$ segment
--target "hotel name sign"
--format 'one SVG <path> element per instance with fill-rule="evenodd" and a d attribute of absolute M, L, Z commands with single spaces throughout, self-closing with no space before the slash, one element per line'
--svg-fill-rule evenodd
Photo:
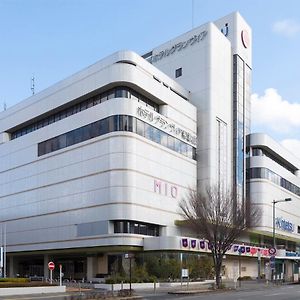
<path fill-rule="evenodd" d="M 295 226 L 294 224 L 289 221 L 282 218 L 283 217 L 278 217 L 275 219 L 276 227 L 278 228 L 285 231 L 290 232 L 294 232 Z"/>
<path fill-rule="evenodd" d="M 194 35 L 188 39 L 182 42 L 180 42 L 167 49 L 161 51 L 157 54 L 153 54 L 150 58 L 149 61 L 150 63 L 154 63 L 158 61 L 175 53 L 176 52 L 180 52 L 180 51 L 185 49 L 189 46 L 193 46 L 194 44 L 198 43 L 204 39 L 207 34 L 207 32 L 206 30 Z"/>
<path fill-rule="evenodd" d="M 159 115 L 155 115 L 150 111 L 142 107 L 138 107 L 137 110 L 137 115 L 142 118 L 151 123 L 170 133 L 172 133 L 182 139 L 195 146 L 196 146 L 197 142 L 196 136 L 193 135 L 182 129 L 178 127 L 173 123 L 168 122 L 168 121 Z"/>

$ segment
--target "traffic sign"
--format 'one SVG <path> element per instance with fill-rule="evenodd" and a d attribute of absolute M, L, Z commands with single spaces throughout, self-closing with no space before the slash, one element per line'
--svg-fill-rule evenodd
<path fill-rule="evenodd" d="M 48 265 L 48 269 L 51 271 L 55 269 L 55 264 L 53 262 L 49 262 Z"/>
<path fill-rule="evenodd" d="M 269 249 L 269 254 L 272 255 L 276 255 L 276 248 L 272 247 L 270 248 Z"/>
<path fill-rule="evenodd" d="M 270 261 L 273 262 L 275 261 L 275 256 L 273 255 L 271 256 L 270 257 Z"/>

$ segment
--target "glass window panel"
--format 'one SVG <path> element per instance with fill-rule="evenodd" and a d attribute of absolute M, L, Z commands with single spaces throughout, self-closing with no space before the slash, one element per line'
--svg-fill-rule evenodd
<path fill-rule="evenodd" d="M 58 148 L 60 149 L 65 148 L 67 144 L 66 143 L 66 134 L 63 134 L 57 137 L 58 139 Z"/>
<path fill-rule="evenodd" d="M 94 105 L 93 102 L 93 98 L 91 98 L 87 100 L 87 108 L 89 108 L 93 106 Z"/>
<path fill-rule="evenodd" d="M 50 124 L 54 123 L 55 119 L 54 121 L 54 115 L 50 116 L 49 116 L 48 120 L 49 118 L 49 124 Z"/>
<path fill-rule="evenodd" d="M 74 144 L 76 144 L 82 142 L 83 138 L 83 128 L 77 128 L 79 129 L 75 129 L 74 132 Z"/>
<path fill-rule="evenodd" d="M 50 140 L 51 142 L 51 152 L 58 150 L 59 150 L 59 137 L 56 137 Z"/>
<path fill-rule="evenodd" d="M 185 143 L 181 141 L 180 144 L 181 144 L 180 147 L 180 153 L 186 156 L 188 156 L 188 145 Z"/>
<path fill-rule="evenodd" d="M 147 235 L 147 225 L 144 224 L 140 224 L 140 229 L 139 227 L 140 231 L 139 233 L 143 235 Z"/>
<path fill-rule="evenodd" d="M 80 104 L 80 109 L 81 111 L 87 109 L 87 101 L 85 101 Z"/>
<path fill-rule="evenodd" d="M 150 140 L 153 140 L 153 127 L 147 123 L 145 123 L 145 137 Z"/>
<path fill-rule="evenodd" d="M 161 131 L 158 129 L 153 127 L 153 141 L 157 143 L 161 144 Z"/>
<path fill-rule="evenodd" d="M 50 153 L 51 151 L 51 147 L 52 145 L 51 140 L 49 140 L 45 142 L 45 153 Z"/>
<path fill-rule="evenodd" d="M 175 138 L 175 151 L 179 153 L 180 153 L 181 149 L 180 150 L 181 146 L 181 141 L 179 139 Z"/>
<path fill-rule="evenodd" d="M 134 91 L 132 91 L 131 94 L 131 99 L 138 101 L 139 99 L 139 95 Z"/>
<path fill-rule="evenodd" d="M 174 137 L 169 135 L 168 138 L 168 148 L 173 149 L 171 150 L 175 150 L 175 138 Z"/>
<path fill-rule="evenodd" d="M 43 121 L 39 121 L 37 124 L 37 128 L 39 129 L 43 127 Z M 23 133 L 23 129 L 24 130 L 23 128 L 22 133 Z M 23 135 L 23 134 L 22 134 L 22 135 Z"/>
<path fill-rule="evenodd" d="M 109 130 L 108 123 L 108 118 L 106 118 L 100 121 L 100 135 L 102 135 L 107 133 L 109 132 L 108 128 Z"/>
<path fill-rule="evenodd" d="M 128 221 L 124 221 L 123 228 L 124 233 L 129 233 L 130 231 L 130 222 Z"/>
<path fill-rule="evenodd" d="M 108 119 L 109 126 L 108 131 L 108 132 L 112 132 L 117 130 L 115 122 L 116 122 L 117 124 L 118 120 L 114 120 L 116 119 L 114 118 L 118 116 L 110 116 Z"/>
<path fill-rule="evenodd" d="M 137 123 L 137 127 L 136 131 L 137 129 L 137 134 L 139 134 L 141 136 L 145 136 L 145 123 L 142 121 L 138 119 L 137 118 L 136 125 Z"/>
<path fill-rule="evenodd" d="M 140 227 L 138 223 L 133 223 L 134 231 L 133 233 L 135 234 L 139 234 L 140 232 Z"/>
<path fill-rule="evenodd" d="M 192 149 L 193 153 L 192 157 L 195 161 L 196 159 L 196 148 L 193 147 Z"/>
<path fill-rule="evenodd" d="M 101 103 L 101 97 L 102 96 L 98 95 L 94 97 L 93 100 L 93 105 L 97 105 Z"/>
<path fill-rule="evenodd" d="M 56 113 L 54 117 L 55 121 L 56 122 L 60 120 L 60 115 L 58 112 L 57 115 Z"/>
<path fill-rule="evenodd" d="M 70 146 L 74 144 L 75 142 L 75 135 L 74 131 L 70 131 L 72 132 L 68 132 L 66 135 L 67 142 L 67 146 Z"/>
<path fill-rule="evenodd" d="M 101 103 L 107 101 L 108 100 L 108 96 L 107 93 L 103 93 L 102 95 L 101 93 Z"/>
<path fill-rule="evenodd" d="M 168 147 L 168 134 L 162 131 L 160 133 L 160 142 L 162 146 Z"/>
<path fill-rule="evenodd" d="M 132 132 L 136 133 L 136 118 L 135 118 L 131 116 L 129 116 L 129 131 Z"/>
<path fill-rule="evenodd" d="M 112 90 L 108 92 L 107 99 L 110 99 L 115 98 L 115 92 L 116 91 Z"/>
<path fill-rule="evenodd" d="M 40 156 L 46 154 L 46 151 L 45 146 L 46 142 L 41 142 L 43 143 L 38 144 L 38 156 Z"/>
<path fill-rule="evenodd" d="M 125 98 L 129 98 L 129 94 L 127 89 L 124 87 L 119 87 L 121 88 L 116 88 L 115 93 L 115 97 L 117 98 L 121 97 Z"/>
<path fill-rule="evenodd" d="M 124 131 L 129 131 L 129 120 L 128 116 L 122 116 L 122 120 L 121 129 L 119 130 Z"/>
<path fill-rule="evenodd" d="M 100 135 L 100 121 L 98 121 L 93 123 L 92 122 L 91 129 L 91 137 L 96 137 Z"/>
<path fill-rule="evenodd" d="M 93 137 L 92 134 L 92 124 L 90 124 L 85 126 L 84 125 L 82 132 L 82 141 L 85 141 L 92 138 Z"/>
<path fill-rule="evenodd" d="M 127 131 L 132 132 L 133 130 L 132 126 L 133 124 L 132 119 L 134 118 L 131 116 L 125 116 L 125 122 L 126 120 L 125 125 L 125 131 Z"/>
<path fill-rule="evenodd" d="M 61 112 L 60 115 L 60 119 L 63 119 L 67 117 L 67 111 L 65 110 Z"/>

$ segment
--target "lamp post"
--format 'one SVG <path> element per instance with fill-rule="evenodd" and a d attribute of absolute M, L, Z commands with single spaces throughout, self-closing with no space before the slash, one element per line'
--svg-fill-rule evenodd
<path fill-rule="evenodd" d="M 293 201 L 292 200 L 292 198 L 286 198 L 284 199 L 278 200 L 274 200 L 272 201 L 273 205 L 273 248 L 276 249 L 276 245 L 275 228 L 275 207 L 276 203 L 285 202 Z M 274 272 L 273 268 L 272 271 L 272 279 L 273 281 Z M 276 264 L 274 260 L 274 264 L 275 270 L 276 271 Z M 276 274 L 276 272 L 274 273 Z"/>

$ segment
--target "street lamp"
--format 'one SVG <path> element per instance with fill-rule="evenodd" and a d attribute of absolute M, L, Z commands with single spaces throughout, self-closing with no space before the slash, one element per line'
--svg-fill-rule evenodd
<path fill-rule="evenodd" d="M 274 200 L 272 201 L 273 205 L 273 248 L 276 249 L 276 245 L 275 230 L 275 204 L 278 203 L 283 202 L 287 202 L 292 201 L 292 198 L 286 198 L 284 199 L 278 200 Z M 274 259 L 275 274 L 276 276 L 276 264 Z M 272 279 L 273 281 L 274 272 L 273 268 L 272 271 Z"/>
<path fill-rule="evenodd" d="M 283 202 L 287 202 L 292 201 L 292 198 L 284 198 L 286 199 L 278 200 L 274 200 L 272 201 L 273 205 L 273 245 L 274 249 L 276 249 L 276 245 L 275 232 L 275 204 L 278 203 Z"/>

